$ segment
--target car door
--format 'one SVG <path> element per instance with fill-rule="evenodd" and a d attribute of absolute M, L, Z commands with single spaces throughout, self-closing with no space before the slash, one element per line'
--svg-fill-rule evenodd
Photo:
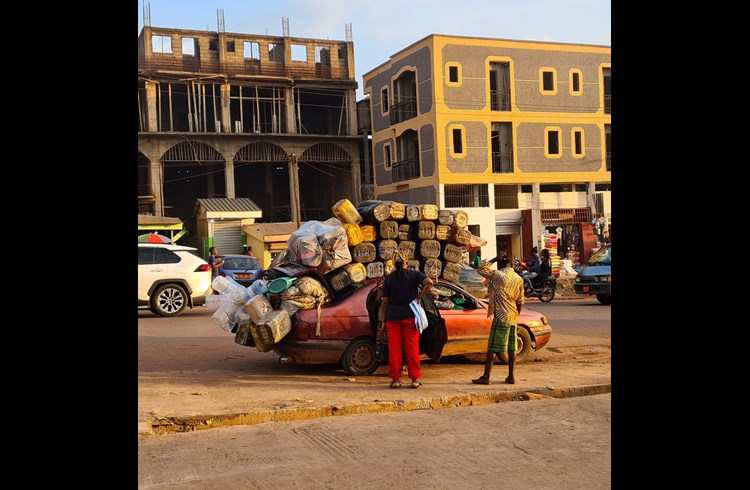
<path fill-rule="evenodd" d="M 423 297 L 421 303 L 427 316 L 429 325 L 420 335 L 419 343 L 420 347 L 420 354 L 424 354 L 438 364 L 443 354 L 443 349 L 448 339 L 445 319 L 441 317 L 441 313 L 429 297 Z"/>
<path fill-rule="evenodd" d="M 434 302 L 432 306 L 445 321 L 446 334 L 447 340 L 442 351 L 442 355 L 453 355 L 485 352 L 492 319 L 487 317 L 487 304 L 478 299 L 453 283 L 440 282 L 433 286 L 433 290 L 438 291 L 441 297 L 449 299 L 455 304 L 454 308 L 449 310 L 435 308 Z"/>

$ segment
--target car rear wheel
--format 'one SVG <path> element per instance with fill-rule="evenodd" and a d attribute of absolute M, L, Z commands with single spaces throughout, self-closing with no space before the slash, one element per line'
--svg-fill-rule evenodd
<path fill-rule="evenodd" d="M 532 350 L 532 341 L 530 333 L 522 326 L 518 326 L 517 331 L 517 336 L 518 340 L 516 354 L 516 365 L 525 362 L 530 357 Z M 498 356 L 503 364 L 507 364 L 508 361 L 507 352 L 501 353 Z"/>
<path fill-rule="evenodd" d="M 378 364 L 375 353 L 375 343 L 373 338 L 362 337 L 352 341 L 346 349 L 341 362 L 344 369 L 347 373 L 356 376 L 366 376 L 371 374 L 378 368 Z"/>
<path fill-rule="evenodd" d="M 150 299 L 150 310 L 155 314 L 165 317 L 172 317 L 180 315 L 184 311 L 187 306 L 188 300 L 187 294 L 184 288 L 176 284 L 167 284 L 158 287 L 153 293 Z"/>
<path fill-rule="evenodd" d="M 605 305 L 611 305 L 611 295 L 609 294 L 596 294 L 596 297 L 599 303 Z"/>

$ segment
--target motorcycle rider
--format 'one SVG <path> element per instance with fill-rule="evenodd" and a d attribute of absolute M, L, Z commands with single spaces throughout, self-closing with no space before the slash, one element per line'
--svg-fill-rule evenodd
<path fill-rule="evenodd" d="M 523 272 L 521 275 L 524 280 L 525 284 L 525 290 L 529 292 L 533 291 L 534 287 L 533 286 L 532 280 L 538 276 L 538 272 L 541 261 L 539 256 L 538 249 L 535 245 L 531 250 L 531 258 L 528 267 L 528 272 Z"/>

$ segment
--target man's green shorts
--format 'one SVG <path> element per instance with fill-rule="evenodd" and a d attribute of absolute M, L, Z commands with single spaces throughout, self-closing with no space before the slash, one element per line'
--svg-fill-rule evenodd
<path fill-rule="evenodd" d="M 488 343 L 488 351 L 497 353 L 508 352 L 515 352 L 517 349 L 517 326 L 504 323 L 500 318 L 494 318 L 492 324 L 491 330 Z"/>

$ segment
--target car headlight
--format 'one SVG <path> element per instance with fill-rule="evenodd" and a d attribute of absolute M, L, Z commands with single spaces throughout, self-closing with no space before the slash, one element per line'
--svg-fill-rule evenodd
<path fill-rule="evenodd" d="M 576 283 L 581 282 L 581 279 L 578 275 L 577 277 L 576 275 L 575 280 Z"/>
<path fill-rule="evenodd" d="M 605 276 L 598 276 L 598 281 L 601 282 L 610 282 L 611 278 L 610 274 Z"/>

